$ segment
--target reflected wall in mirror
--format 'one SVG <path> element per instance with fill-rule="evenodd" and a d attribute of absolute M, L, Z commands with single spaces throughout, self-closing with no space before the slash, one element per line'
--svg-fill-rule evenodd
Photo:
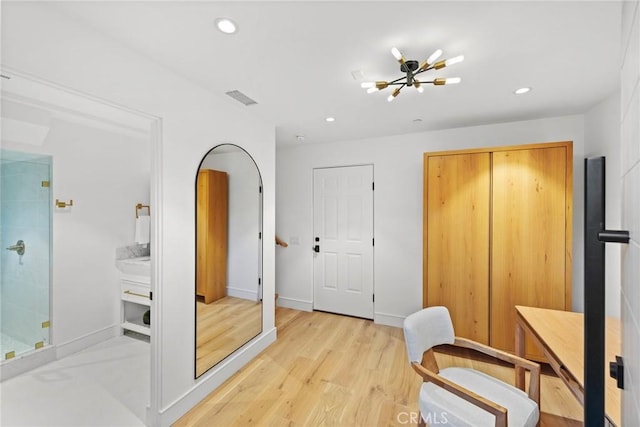
<path fill-rule="evenodd" d="M 196 185 L 196 273 L 195 296 L 196 303 L 195 338 L 195 377 L 197 378 L 262 332 L 262 291 L 261 287 L 262 267 L 262 180 L 255 161 L 244 149 L 232 144 L 223 144 L 215 147 L 204 157 L 197 172 Z"/>

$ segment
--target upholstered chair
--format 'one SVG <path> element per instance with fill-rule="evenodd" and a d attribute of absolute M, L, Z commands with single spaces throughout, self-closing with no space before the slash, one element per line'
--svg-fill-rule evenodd
<path fill-rule="evenodd" d="M 429 307 L 408 316 L 404 321 L 404 329 L 405 341 L 410 364 L 423 380 L 419 396 L 420 424 L 479 427 L 484 426 L 507 427 L 531 427 L 539 425 L 539 400 L 540 366 L 536 363 L 464 338 L 455 337 L 452 322 L 447 307 Z M 530 372 L 528 393 L 524 393 L 524 384 L 520 385 L 520 389 L 474 369 L 454 366 L 440 370 L 434 355 L 433 347 L 446 344 L 466 349 L 471 349 Z"/>

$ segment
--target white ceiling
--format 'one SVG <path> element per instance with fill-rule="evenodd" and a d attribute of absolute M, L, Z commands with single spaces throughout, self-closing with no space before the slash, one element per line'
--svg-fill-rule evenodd
<path fill-rule="evenodd" d="M 621 5 L 616 1 L 489 2 L 433 1 L 385 2 L 346 1 L 228 2 L 198 1 L 76 2 L 55 3 L 57 10 L 81 21 L 219 95 L 236 88 L 259 103 L 245 109 L 275 124 L 278 146 L 298 144 L 296 135 L 305 135 L 304 144 L 348 140 L 429 130 L 583 113 L 618 88 L 619 76 Z M 459 76 L 463 83 L 450 86 L 427 86 L 423 95 L 408 87 L 390 104 L 386 100 L 390 90 L 368 95 L 351 73 L 359 69 L 367 80 L 391 80 L 401 76 L 398 64 L 389 52 L 396 45 L 408 59 L 423 60 L 437 48 L 443 49 L 445 58 L 465 54 L 465 62 L 428 74 L 434 77 Z M 215 30 L 214 19 L 225 16 L 236 20 L 240 29 L 236 35 L 225 35 Z M 523 85 L 534 88 L 528 95 L 515 96 L 512 92 Z M 328 115 L 337 118 L 332 124 L 324 121 Z"/>

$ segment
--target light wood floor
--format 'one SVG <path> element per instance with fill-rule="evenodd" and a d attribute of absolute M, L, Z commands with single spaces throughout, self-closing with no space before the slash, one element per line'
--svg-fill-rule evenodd
<path fill-rule="evenodd" d="M 402 329 L 375 324 L 371 321 L 319 312 L 303 312 L 282 308 L 276 308 L 276 320 L 278 331 L 278 340 L 180 419 L 175 426 L 232 426 L 237 425 L 276 426 L 352 426 L 407 425 L 407 418 L 418 412 L 417 401 L 421 380 L 408 364 Z M 541 392 L 542 426 L 579 426 L 582 413 L 581 407 L 558 378 L 543 375 Z M 485 371 L 513 383 L 514 374 L 512 369 L 442 353 L 437 355 L 440 366 L 445 367 L 454 362 Z"/>
<path fill-rule="evenodd" d="M 197 304 L 196 375 L 200 375 L 226 357 L 262 331 L 262 304 L 259 302 L 227 296 L 211 303 L 206 304 L 198 299 Z"/>

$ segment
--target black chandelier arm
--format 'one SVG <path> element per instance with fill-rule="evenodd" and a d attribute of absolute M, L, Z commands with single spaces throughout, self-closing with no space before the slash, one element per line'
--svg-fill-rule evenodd
<path fill-rule="evenodd" d="M 419 70 L 413 74 L 415 76 L 422 73 L 433 69 L 434 68 L 432 64 L 423 70 Z"/>
<path fill-rule="evenodd" d="M 400 81 L 407 78 L 405 77 L 407 76 L 403 76 L 403 77 L 398 78 L 389 82 L 388 81 L 388 85 L 394 85 L 405 84 Z"/>
<path fill-rule="evenodd" d="M 388 82 L 388 85 L 407 85 L 406 81 L 406 76 L 404 76 L 399 78 L 392 81 Z M 417 75 L 422 73 L 433 69 L 433 65 L 429 65 L 429 67 L 428 67 L 423 70 L 419 70 L 415 72 L 411 73 L 411 76 L 413 80 Z M 421 85 L 423 83 L 429 83 L 433 84 L 433 81 L 426 82 L 420 81 Z"/>

